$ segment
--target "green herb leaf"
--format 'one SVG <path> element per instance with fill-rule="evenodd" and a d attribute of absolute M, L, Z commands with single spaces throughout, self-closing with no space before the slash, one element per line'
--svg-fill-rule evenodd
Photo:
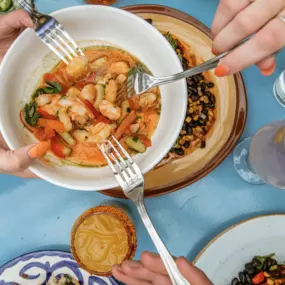
<path fill-rule="evenodd" d="M 67 115 L 70 111 L 71 109 L 71 106 L 69 106 L 66 111 Z"/>
<path fill-rule="evenodd" d="M 131 139 L 135 142 L 136 142 L 140 139 L 138 137 L 134 137 Z"/>
<path fill-rule="evenodd" d="M 169 42 L 175 51 L 178 47 L 178 40 L 174 39 L 171 33 L 169 32 L 168 31 L 165 35 L 165 37 Z"/>
<path fill-rule="evenodd" d="M 50 87 L 55 89 L 57 92 L 55 93 L 60 93 L 62 91 L 62 87 L 58 82 L 54 82 L 46 81 L 46 82 Z"/>
<path fill-rule="evenodd" d="M 57 82 L 48 82 L 48 81 L 46 82 L 48 86 L 47 87 L 39 88 L 36 90 L 32 96 L 32 99 L 35 100 L 39 95 L 44 94 L 57 94 L 61 92 L 62 90 L 62 89 L 61 85 Z"/>
<path fill-rule="evenodd" d="M 38 120 L 40 116 L 40 115 L 36 110 L 37 106 L 36 102 L 33 102 L 33 101 L 28 104 L 25 105 L 24 110 L 24 114 L 25 120 L 30 126 L 34 126 L 36 125 Z"/>
<path fill-rule="evenodd" d="M 183 55 L 180 53 L 177 54 L 180 61 L 182 62 L 183 60 Z"/>

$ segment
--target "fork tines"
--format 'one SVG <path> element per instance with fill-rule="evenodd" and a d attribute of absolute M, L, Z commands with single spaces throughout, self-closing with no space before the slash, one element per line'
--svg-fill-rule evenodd
<path fill-rule="evenodd" d="M 47 22 L 45 26 L 40 29 L 37 33 L 42 40 L 59 58 L 67 64 L 68 64 L 67 58 L 71 60 L 79 55 L 84 55 L 81 50 L 72 38 L 62 26 L 59 22 L 52 18 L 49 22 Z"/>
<path fill-rule="evenodd" d="M 82 51 L 76 43 L 60 23 L 54 18 L 48 15 L 41 14 L 34 9 L 36 8 L 25 0 L 17 0 L 24 9 L 32 18 L 35 25 L 34 29 L 37 35 L 57 56 L 68 65 L 68 59 L 71 60 L 79 55 L 84 55 Z"/>
<path fill-rule="evenodd" d="M 98 146 L 103 155 L 114 174 L 116 178 L 122 187 L 135 181 L 142 176 L 142 174 L 139 168 L 128 153 L 123 147 L 117 140 L 113 135 L 112 138 L 113 143 L 108 139 L 105 144 L 99 145 Z M 124 160 L 123 155 L 125 158 Z"/>

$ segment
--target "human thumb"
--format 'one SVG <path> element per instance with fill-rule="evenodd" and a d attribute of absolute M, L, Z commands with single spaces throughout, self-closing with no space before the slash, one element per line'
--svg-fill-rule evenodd
<path fill-rule="evenodd" d="M 2 16 L 1 21 L 1 26 L 4 27 L 16 29 L 24 28 L 28 27 L 32 28 L 33 26 L 33 22 L 29 15 L 23 10 L 17 10 Z"/>
<path fill-rule="evenodd" d="M 192 285 L 212 285 L 212 283 L 202 271 L 193 265 L 186 259 L 183 257 L 181 257 L 176 260 L 176 262 L 178 267 L 180 271 L 183 275 L 190 283 Z"/>
<path fill-rule="evenodd" d="M 49 149 L 50 147 L 50 143 L 48 142 L 40 142 L 40 143 L 33 145 L 26 146 L 14 151 L 9 150 L 9 151 L 3 150 L 5 149 L 0 149 L 0 171 L 7 173 L 11 173 L 18 172 L 22 171 L 29 167 L 33 160 L 41 157 L 44 156 Z"/>

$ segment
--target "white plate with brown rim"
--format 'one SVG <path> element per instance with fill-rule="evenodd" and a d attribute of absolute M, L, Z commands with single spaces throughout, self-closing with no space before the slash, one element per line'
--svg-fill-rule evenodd
<path fill-rule="evenodd" d="M 284 226 L 285 222 L 285 214 L 277 214 L 275 215 L 268 215 L 252 218 L 239 223 L 229 228 L 220 234 L 211 241 L 205 247 L 194 261 L 195 265 L 204 271 L 214 284 L 226 285 L 231 283 L 232 279 L 237 276 L 240 271 L 243 271 L 245 264 L 251 261 L 254 256 L 266 256 L 271 254 L 275 254 L 275 258 L 280 262 L 285 262 L 285 230 Z"/>

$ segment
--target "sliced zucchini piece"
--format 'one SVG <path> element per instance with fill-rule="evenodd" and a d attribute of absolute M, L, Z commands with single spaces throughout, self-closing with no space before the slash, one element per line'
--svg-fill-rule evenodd
<path fill-rule="evenodd" d="M 13 5 L 13 1 L 11 0 L 0 0 L 0 12 L 5 12 L 9 10 Z"/>
<path fill-rule="evenodd" d="M 67 132 L 61 132 L 63 133 L 59 133 L 59 134 L 63 139 L 65 142 L 71 146 L 74 146 L 76 144 L 76 140 Z"/>
<path fill-rule="evenodd" d="M 104 98 L 105 93 L 105 89 L 104 86 L 100 85 L 97 85 L 95 86 L 96 90 L 96 98 L 94 103 L 94 107 L 98 110 L 99 110 L 99 106 L 103 100 Z"/>
<path fill-rule="evenodd" d="M 138 138 L 138 137 L 133 136 L 131 137 L 127 137 L 125 140 L 126 145 L 132 150 L 133 150 L 139 153 L 143 153 L 145 152 L 147 148 L 146 147 Z"/>
<path fill-rule="evenodd" d="M 130 112 L 131 111 L 130 104 L 128 100 L 124 100 L 126 101 L 123 101 L 121 106 L 122 112 L 121 116 L 119 120 L 119 123 L 121 123 L 127 116 Z"/>

